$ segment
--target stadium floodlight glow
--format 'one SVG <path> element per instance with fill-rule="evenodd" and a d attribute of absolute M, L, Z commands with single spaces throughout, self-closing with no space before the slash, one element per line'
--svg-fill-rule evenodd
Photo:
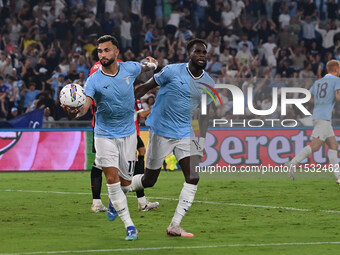
<path fill-rule="evenodd" d="M 302 105 L 309 101 L 311 97 L 310 91 L 304 88 L 288 87 L 285 88 L 281 88 L 280 92 L 281 98 L 281 115 L 286 115 L 286 111 L 287 105 L 295 105 L 303 114 L 307 116 L 312 114 Z M 227 89 L 231 92 L 233 100 L 233 115 L 245 115 L 245 97 L 244 93 L 240 88 L 235 85 L 229 84 L 216 84 L 214 89 Z M 264 116 L 269 115 L 275 112 L 277 108 L 278 104 L 278 89 L 274 87 L 272 90 L 272 104 L 270 108 L 265 110 L 259 110 L 254 108 L 253 103 L 253 89 L 250 85 L 247 89 L 247 98 L 248 108 L 251 113 L 255 115 Z M 206 116 L 207 112 L 207 95 L 202 93 L 201 98 L 201 114 Z M 288 93 L 304 94 L 306 96 L 302 98 L 287 98 Z"/>

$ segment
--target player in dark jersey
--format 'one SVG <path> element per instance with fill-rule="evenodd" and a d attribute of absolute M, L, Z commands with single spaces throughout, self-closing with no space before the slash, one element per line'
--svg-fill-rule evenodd
<path fill-rule="evenodd" d="M 135 106 L 135 122 L 137 133 L 137 142 L 138 160 L 135 165 L 134 175 L 140 174 L 144 174 L 144 158 L 146 151 L 143 141 L 140 136 L 140 118 L 144 118 L 148 116 L 151 112 L 151 109 L 146 111 L 143 109 L 140 100 L 136 99 Z M 157 208 L 158 208 L 159 204 L 158 202 L 150 202 L 146 199 L 145 195 L 144 190 L 140 190 L 136 191 L 136 195 L 138 200 L 138 209 L 141 211 L 146 211 L 153 210 Z"/>

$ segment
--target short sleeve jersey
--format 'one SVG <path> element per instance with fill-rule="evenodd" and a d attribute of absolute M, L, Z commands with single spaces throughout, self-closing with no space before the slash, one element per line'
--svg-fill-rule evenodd
<path fill-rule="evenodd" d="M 116 138 L 127 137 L 135 132 L 134 117 L 134 105 L 135 101 L 134 94 L 134 88 L 133 84 L 136 78 L 141 73 L 141 65 L 136 62 L 127 62 L 123 63 L 119 63 L 119 69 L 117 74 L 113 76 L 103 72 L 101 66 L 98 71 L 92 74 L 87 80 L 85 86 L 85 93 L 94 100 L 97 106 L 97 110 L 95 114 L 95 120 L 94 136 L 99 137 Z"/>
<path fill-rule="evenodd" d="M 212 92 L 211 90 L 214 86 L 214 81 L 204 70 L 200 77 L 193 77 L 188 68 L 187 62 L 182 64 L 174 64 L 166 66 L 158 73 L 153 76 L 156 82 L 160 87 L 152 110 L 146 121 L 146 125 L 150 127 L 155 134 L 170 138 L 180 139 L 192 136 L 191 127 L 192 115 L 201 102 L 201 95 L 207 91 Z M 207 94 L 208 104 L 212 102 L 212 98 Z"/>
<path fill-rule="evenodd" d="M 336 100 L 335 93 L 336 95 L 336 90 L 340 90 L 340 78 L 329 74 L 327 74 L 322 78 L 314 82 L 313 86 L 310 88 L 310 92 L 314 95 L 314 101 L 313 118 L 314 120 L 318 119 L 319 120 L 326 120 L 331 121 L 332 117 L 332 113 Z"/>

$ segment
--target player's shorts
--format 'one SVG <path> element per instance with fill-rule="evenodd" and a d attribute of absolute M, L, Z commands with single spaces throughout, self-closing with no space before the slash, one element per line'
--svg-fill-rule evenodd
<path fill-rule="evenodd" d="M 136 133 L 135 133 L 127 137 L 119 138 L 111 138 L 95 137 L 96 158 L 95 161 L 96 165 L 103 167 L 114 167 L 118 168 L 119 174 L 123 179 L 128 180 L 132 180 L 134 170 L 134 166 L 136 157 L 136 150 L 137 142 Z"/>
<path fill-rule="evenodd" d="M 203 156 L 203 151 L 200 147 L 197 141 L 193 138 L 187 137 L 188 138 L 178 139 L 168 138 L 154 134 L 150 129 L 149 131 L 149 140 L 147 148 L 146 157 L 146 168 L 153 170 L 157 170 L 161 167 L 166 156 L 173 152 L 178 162 L 183 158 L 196 155 Z"/>
<path fill-rule="evenodd" d="M 144 147 L 145 147 L 144 143 L 140 136 L 138 134 L 137 137 L 137 149 Z"/>
<path fill-rule="evenodd" d="M 330 121 L 322 120 L 313 120 L 314 130 L 313 128 L 312 136 L 321 140 L 324 141 L 329 137 L 335 136 L 332 126 Z"/>

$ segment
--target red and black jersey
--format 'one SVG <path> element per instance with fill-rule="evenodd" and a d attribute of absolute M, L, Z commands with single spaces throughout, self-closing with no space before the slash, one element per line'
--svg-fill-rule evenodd
<path fill-rule="evenodd" d="M 90 76 L 98 70 L 101 66 L 101 65 L 100 61 L 97 61 L 91 68 L 89 73 L 89 77 Z M 92 127 L 96 126 L 95 125 L 95 113 L 97 109 L 96 105 L 94 100 L 92 100 L 92 106 L 91 104 L 92 108 L 91 111 L 93 116 L 92 121 Z M 117 62 L 123 62 L 122 60 L 118 59 L 117 58 Z"/>
<path fill-rule="evenodd" d="M 138 114 L 138 111 L 143 110 L 142 105 L 139 99 L 136 99 L 135 102 L 135 107 L 134 105 L 135 111 L 135 120 L 136 130 L 138 137 L 140 134 L 140 126 L 139 122 L 140 118 Z"/>

